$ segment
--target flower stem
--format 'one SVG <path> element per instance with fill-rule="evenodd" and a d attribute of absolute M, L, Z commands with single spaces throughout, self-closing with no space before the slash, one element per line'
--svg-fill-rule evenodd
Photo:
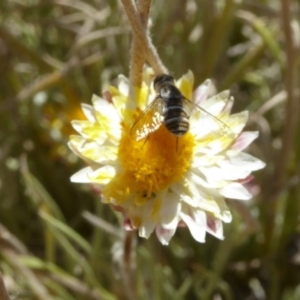
<path fill-rule="evenodd" d="M 131 51 L 130 71 L 129 74 L 130 85 L 129 96 L 131 98 L 136 102 L 139 97 L 139 92 L 142 82 L 142 77 L 143 67 L 145 62 L 146 56 L 144 48 L 142 43 L 140 39 L 136 35 L 133 31 L 133 37 Z M 137 0 L 137 8 L 138 14 L 143 26 L 145 31 L 147 32 L 147 27 L 151 2 L 153 0 Z M 133 102 L 131 100 L 128 104 Z"/>
<path fill-rule="evenodd" d="M 133 37 L 131 52 L 130 72 L 129 76 L 131 84 L 135 87 L 140 87 L 142 82 L 142 75 L 143 67 L 146 57 L 143 45 L 141 41 L 134 32 Z M 139 15 L 140 19 L 145 30 L 147 32 L 147 27 L 150 8 L 151 0 L 139 0 L 137 3 L 137 8 Z"/>
<path fill-rule="evenodd" d="M 124 285 L 126 290 L 125 291 L 128 297 L 128 299 L 136 299 L 136 265 L 135 261 L 136 253 L 136 233 L 133 231 L 125 231 L 125 235 L 123 245 L 123 262 L 122 264 L 123 268 L 122 272 Z"/>
<path fill-rule="evenodd" d="M 145 52 L 146 58 L 150 65 L 154 70 L 156 74 L 168 73 L 166 68 L 161 61 L 155 48 L 151 40 L 149 35 L 145 29 L 136 7 L 133 0 L 121 0 L 125 11 L 127 15 L 129 20 L 136 39 L 138 39 L 143 47 Z"/>

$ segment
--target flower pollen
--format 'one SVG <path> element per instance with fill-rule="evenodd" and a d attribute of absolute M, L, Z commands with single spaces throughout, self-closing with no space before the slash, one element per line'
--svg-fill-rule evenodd
<path fill-rule="evenodd" d="M 185 173 L 189 169 L 193 152 L 194 144 L 193 136 L 189 133 L 187 133 L 181 137 L 177 137 L 168 131 L 163 124 L 158 130 L 151 134 L 146 138 L 140 141 L 133 140 L 130 135 L 130 126 L 123 124 L 123 133 L 120 141 L 118 154 L 123 170 L 120 175 L 122 177 L 111 181 L 108 189 L 105 189 L 104 194 L 106 197 L 116 199 L 110 192 L 119 193 L 117 199 L 120 199 L 120 195 L 136 193 L 135 202 L 138 205 L 143 205 L 146 200 L 153 196 L 158 192 L 165 189 L 173 183 L 178 181 L 183 178 Z"/>

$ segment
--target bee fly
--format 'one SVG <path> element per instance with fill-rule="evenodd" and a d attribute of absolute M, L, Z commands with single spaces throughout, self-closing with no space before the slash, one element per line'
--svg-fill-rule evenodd
<path fill-rule="evenodd" d="M 157 94 L 156 98 L 150 103 L 137 119 L 133 125 L 130 133 L 133 140 L 139 141 L 149 136 L 153 132 L 157 130 L 162 124 L 175 136 L 179 137 L 187 133 L 190 127 L 189 120 L 192 113 L 196 111 L 199 113 L 201 118 L 207 118 L 214 123 L 216 130 L 219 130 L 221 135 L 232 137 L 233 134 L 230 128 L 224 123 L 199 106 L 184 97 L 175 85 L 173 77 L 167 74 L 157 75 L 154 81 L 154 88 Z"/>

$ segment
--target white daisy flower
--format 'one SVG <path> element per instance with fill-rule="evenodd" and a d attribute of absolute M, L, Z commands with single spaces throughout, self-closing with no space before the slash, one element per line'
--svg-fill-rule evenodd
<path fill-rule="evenodd" d="M 83 104 L 82 108 L 87 118 L 87 121 L 73 121 L 73 126 L 80 135 L 71 136 L 69 144 L 74 153 L 86 161 L 90 165 L 71 177 L 72 182 L 90 183 L 100 188 L 103 203 L 110 203 L 113 208 L 122 212 L 125 218 L 124 226 L 128 230 L 138 230 L 140 237 L 148 238 L 154 230 L 161 243 L 167 245 L 180 224 L 186 224 L 195 240 L 205 242 L 206 231 L 220 239 L 224 238 L 222 222 L 231 222 L 232 217 L 224 199 L 250 200 L 251 195 L 241 182 L 247 180 L 252 172 L 266 166 L 262 161 L 242 151 L 258 136 L 258 132 L 242 132 L 248 118 L 248 111 L 230 115 L 233 99 L 227 90 L 208 99 L 209 80 L 193 91 L 193 75 L 190 71 L 175 83 L 182 94 L 214 116 L 232 132 L 232 136 L 224 135 L 218 131 L 213 117 L 205 118 L 201 112 L 190 119 L 190 130 L 181 137 L 175 137 L 163 124 L 146 138 L 139 141 L 132 139 L 130 132 L 132 125 L 148 104 L 155 99 L 156 95 L 153 88 L 153 70 L 147 69 L 143 75 L 144 80 L 141 89 L 136 89 L 137 103 L 129 95 L 129 81 L 120 75 L 118 88 L 110 87 L 111 101 L 94 96 L 92 100 L 93 106 Z"/>

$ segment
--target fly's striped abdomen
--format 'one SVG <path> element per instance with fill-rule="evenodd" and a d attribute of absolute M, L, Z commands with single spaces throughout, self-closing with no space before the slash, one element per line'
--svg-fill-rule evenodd
<path fill-rule="evenodd" d="M 179 102 L 177 105 L 169 105 L 165 108 L 164 119 L 164 123 L 167 129 L 172 133 L 177 136 L 181 136 L 185 134 L 189 129 L 189 125 L 188 116 L 183 107 Z"/>

